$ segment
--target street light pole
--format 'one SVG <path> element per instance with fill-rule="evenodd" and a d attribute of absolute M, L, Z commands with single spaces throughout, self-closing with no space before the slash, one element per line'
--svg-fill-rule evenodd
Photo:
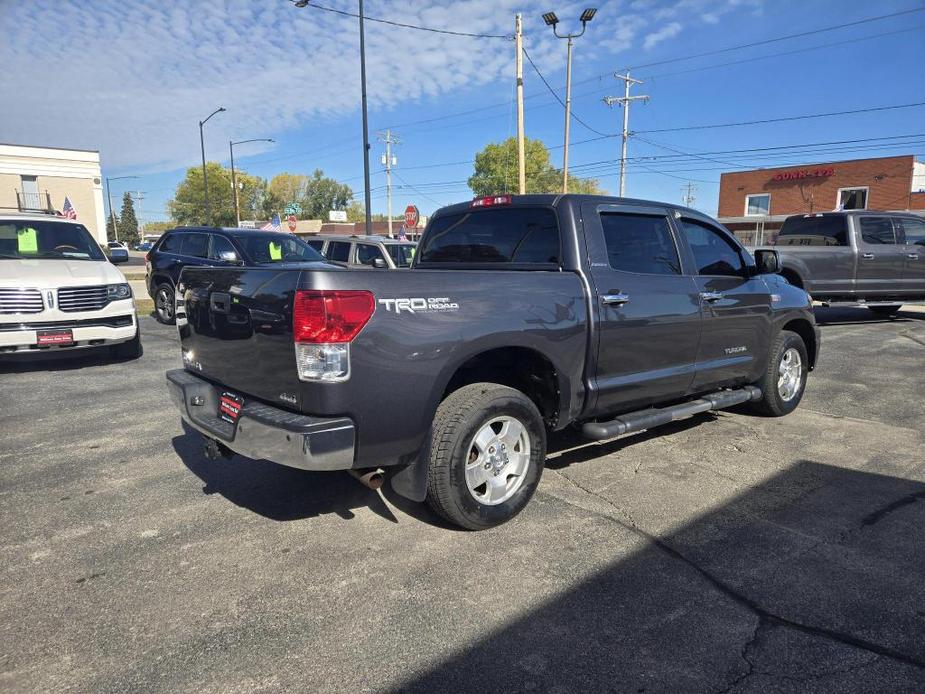
<path fill-rule="evenodd" d="M 563 193 L 568 193 L 568 165 L 570 130 L 571 70 L 573 39 L 581 36 L 585 33 L 587 23 L 593 19 L 596 13 L 596 8 L 587 8 L 582 13 L 580 17 L 582 28 L 580 32 L 561 35 L 557 31 L 558 18 L 554 12 L 543 13 L 543 19 L 547 26 L 552 26 L 556 38 L 567 39 L 567 64 L 564 135 L 563 170 Z"/>
<path fill-rule="evenodd" d="M 206 119 L 199 121 L 202 161 L 202 167 L 204 179 L 204 192 L 205 224 L 208 225 L 211 217 L 210 212 L 207 177 L 205 153 L 204 150 L 204 142 L 203 127 L 205 123 L 218 113 L 225 111 L 224 107 L 220 107 L 210 114 Z"/>
<path fill-rule="evenodd" d="M 139 177 L 134 175 L 128 175 L 130 176 L 106 177 L 106 182 L 107 198 L 110 209 L 110 218 L 113 226 L 114 236 L 114 240 L 118 242 L 118 232 L 111 195 L 110 182 L 112 180 L 137 179 Z"/>
<path fill-rule="evenodd" d="M 359 32 L 360 46 L 361 80 L 362 121 L 363 137 L 364 188 L 365 210 L 365 235 L 371 235 L 371 201 L 369 155 L 370 147 L 368 133 L 367 97 L 366 80 L 365 41 L 364 14 L 364 5 L 363 0 L 359 0 Z"/>
<path fill-rule="evenodd" d="M 232 182 L 236 220 L 236 226 L 240 227 L 240 213 L 238 191 L 236 180 L 236 172 L 234 162 L 233 146 L 253 142 L 263 142 L 274 143 L 275 140 L 267 138 L 258 138 L 235 142 L 233 141 L 229 142 Z"/>

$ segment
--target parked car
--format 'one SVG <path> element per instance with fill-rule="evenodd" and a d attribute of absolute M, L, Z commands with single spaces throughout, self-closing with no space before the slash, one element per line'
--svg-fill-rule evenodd
<path fill-rule="evenodd" d="M 789 216 L 782 226 L 774 247 L 780 252 L 783 276 L 792 284 L 807 290 L 814 299 L 827 303 L 845 302 L 864 305 L 877 314 L 892 315 L 899 311 L 903 303 L 925 300 L 925 219 L 916 215 L 859 210 Z"/>
<path fill-rule="evenodd" d="M 128 250 L 125 245 L 117 241 L 108 241 L 104 249 L 104 252 L 110 261 L 115 264 L 127 263 L 129 260 L 129 255 Z"/>
<path fill-rule="evenodd" d="M 353 235 L 349 236 L 327 235 L 311 239 L 305 241 L 331 261 L 344 263 L 351 267 L 367 269 L 386 269 L 407 268 L 411 266 L 417 244 L 398 239 L 372 235 L 368 236 Z"/>
<path fill-rule="evenodd" d="M 147 242 L 143 242 L 135 245 L 134 250 L 139 251 L 147 252 L 152 248 L 154 244 L 149 241 Z"/>
<path fill-rule="evenodd" d="M 123 274 L 109 262 L 97 242 L 83 225 L 54 215 L 24 215 L 2 214 L 0 218 L 0 355 L 21 355 L 44 351 L 67 352 L 89 347 L 108 346 L 116 357 L 138 358 L 142 350 L 135 307 L 131 289 Z"/>
<path fill-rule="evenodd" d="M 324 258 L 299 238 L 291 234 L 236 228 L 200 227 L 182 227 L 165 232 L 145 257 L 147 290 L 155 303 L 155 314 L 160 323 L 173 324 L 175 319 L 175 293 L 181 271 L 188 266 L 253 266 L 297 262 L 323 262 Z"/>
<path fill-rule="evenodd" d="M 783 416 L 797 408 L 820 347 L 809 296 L 777 275 L 777 252 L 763 249 L 753 258 L 726 229 L 697 211 L 663 203 L 578 195 L 528 195 L 481 198 L 441 209 L 429 220 L 412 268 L 405 272 L 360 273 L 335 266 L 302 266 L 289 269 L 187 267 L 181 275 L 183 315 L 177 317 L 184 368 L 166 372 L 169 389 L 184 421 L 204 435 L 209 456 L 234 452 L 307 470 L 347 470 L 374 486 L 388 469 L 394 491 L 418 502 L 426 499 L 439 514 L 464 528 L 486 528 L 509 520 L 526 505 L 539 483 L 545 459 L 546 431 L 577 425 L 589 439 L 605 439 L 650 428 L 697 413 L 748 403 L 764 415 Z"/>

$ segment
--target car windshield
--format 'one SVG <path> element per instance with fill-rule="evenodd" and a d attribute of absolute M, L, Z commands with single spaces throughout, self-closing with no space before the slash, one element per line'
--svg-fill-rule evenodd
<path fill-rule="evenodd" d="M 408 243 L 409 244 L 386 244 L 386 247 L 396 267 L 402 267 L 406 268 L 410 266 L 414 256 L 416 245 Z"/>
<path fill-rule="evenodd" d="M 258 264 L 284 262 L 301 262 L 324 261 L 324 257 L 302 240 L 292 235 L 280 233 L 265 232 L 238 236 L 237 239 L 251 262 Z"/>
<path fill-rule="evenodd" d="M 0 259 L 60 259 L 102 261 L 106 259 L 98 244 L 83 225 L 71 222 L 35 220 L 7 220 L 0 220 Z"/>

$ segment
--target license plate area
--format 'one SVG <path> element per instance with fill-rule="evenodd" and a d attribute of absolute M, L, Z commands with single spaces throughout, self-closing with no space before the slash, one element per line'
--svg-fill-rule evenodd
<path fill-rule="evenodd" d="M 59 330 L 43 330 L 37 331 L 37 346 L 66 345 L 74 345 L 73 332 L 71 329 L 61 329 Z"/>
<path fill-rule="evenodd" d="M 243 397 L 228 391 L 223 391 L 219 400 L 218 417 L 223 420 L 236 426 L 244 401 Z"/>

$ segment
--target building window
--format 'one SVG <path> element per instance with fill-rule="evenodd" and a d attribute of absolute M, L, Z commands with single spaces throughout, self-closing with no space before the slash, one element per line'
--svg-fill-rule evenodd
<path fill-rule="evenodd" d="M 861 209 L 867 209 L 867 205 L 868 187 L 862 187 L 858 188 L 839 188 L 836 209 L 850 210 Z"/>
<path fill-rule="evenodd" d="M 769 214 L 770 202 L 770 194 L 754 194 L 746 196 L 745 216 L 766 216 Z"/>

